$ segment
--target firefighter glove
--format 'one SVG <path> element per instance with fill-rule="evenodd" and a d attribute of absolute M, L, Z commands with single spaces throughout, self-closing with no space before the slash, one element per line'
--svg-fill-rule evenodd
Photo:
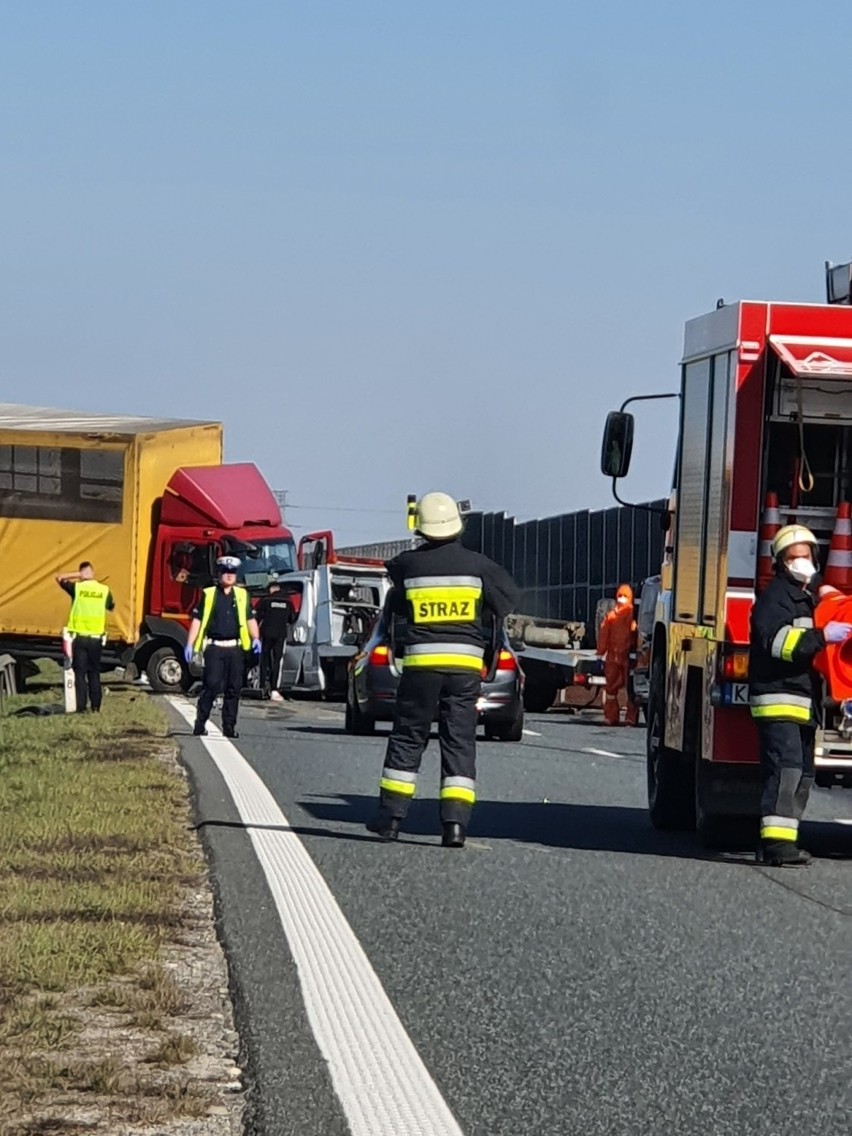
<path fill-rule="evenodd" d="M 831 621 L 824 627 L 824 637 L 827 644 L 835 644 L 843 642 L 852 634 L 852 624 L 835 621 Z"/>
<path fill-rule="evenodd" d="M 261 655 L 261 640 L 258 638 L 254 638 L 252 641 L 252 652 L 257 655 Z M 851 632 L 852 631 L 852 627 L 850 627 Z"/>
<path fill-rule="evenodd" d="M 187 642 L 184 649 L 184 659 L 187 664 L 190 664 L 192 661 L 194 652 L 193 645 Z"/>

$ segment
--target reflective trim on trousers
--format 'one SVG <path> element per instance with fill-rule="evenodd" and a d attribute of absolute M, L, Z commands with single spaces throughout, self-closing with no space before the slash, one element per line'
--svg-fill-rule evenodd
<path fill-rule="evenodd" d="M 456 800 L 472 806 L 475 802 L 475 783 L 473 779 L 460 776 L 446 777 L 442 782 L 440 793 L 441 800 Z"/>
<path fill-rule="evenodd" d="M 383 767 L 380 783 L 380 790 L 405 797 L 413 797 L 416 791 L 417 773 Z"/>
<path fill-rule="evenodd" d="M 780 841 L 795 842 L 797 839 L 799 823 L 796 818 L 774 815 L 761 817 L 760 839 L 768 841 Z"/>

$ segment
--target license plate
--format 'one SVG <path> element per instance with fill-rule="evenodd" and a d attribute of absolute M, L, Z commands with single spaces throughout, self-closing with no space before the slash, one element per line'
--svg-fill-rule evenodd
<path fill-rule="evenodd" d="M 722 689 L 723 695 L 723 703 L 725 706 L 738 707 L 748 707 L 749 703 L 749 689 L 748 684 L 730 683 L 724 685 Z"/>
<path fill-rule="evenodd" d="M 605 685 L 606 681 L 605 677 L 592 675 L 593 676 L 589 676 L 587 680 L 589 685 Z"/>

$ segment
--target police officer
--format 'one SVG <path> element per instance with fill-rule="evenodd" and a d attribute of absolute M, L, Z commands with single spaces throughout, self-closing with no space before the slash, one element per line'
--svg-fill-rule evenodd
<path fill-rule="evenodd" d="M 750 707 L 759 735 L 762 788 L 760 841 L 756 859 L 774 866 L 804 866 L 812 857 L 798 846 L 798 829 L 814 779 L 814 748 L 816 721 L 821 701 L 821 682 L 812 666 L 814 657 L 829 643 L 843 642 L 852 632 L 852 625 L 831 621 L 822 631 L 814 628 L 814 612 L 820 581 L 817 571 L 817 540 L 810 530 L 797 524 L 780 528 L 771 545 L 776 574 L 754 604 L 751 620 L 750 657 Z"/>
<path fill-rule="evenodd" d="M 281 662 L 290 626 L 293 620 L 293 606 L 288 596 L 282 594 L 277 580 L 271 580 L 268 587 L 269 594 L 260 601 L 257 607 L 257 616 L 262 642 L 262 650 L 260 666 L 260 686 L 264 695 L 274 701 L 281 701 L 281 695 L 277 688 Z"/>
<path fill-rule="evenodd" d="M 100 711 L 102 701 L 101 656 L 106 629 L 106 613 L 114 609 L 114 600 L 108 585 L 97 581 L 92 563 L 85 561 L 80 564 L 78 572 L 56 575 L 55 580 L 73 599 L 66 626 L 72 637 L 72 665 L 75 678 L 77 713 L 85 713 L 87 708 L 87 689 L 92 711 L 96 713 Z"/>
<path fill-rule="evenodd" d="M 398 688 L 395 718 L 381 777 L 378 815 L 366 826 L 385 841 L 395 840 L 414 794 L 422 756 L 437 711 L 441 752 L 440 816 L 443 828 L 443 846 L 462 848 L 475 796 L 475 741 L 487 619 L 500 623 L 515 608 L 519 594 L 510 576 L 492 560 L 461 545 L 462 522 L 456 502 L 445 493 L 427 493 L 417 505 L 417 530 L 426 543 L 387 562 L 392 585 L 385 612 L 406 619 L 402 676 Z"/>
<path fill-rule="evenodd" d="M 196 644 L 202 645 L 204 652 L 203 689 L 198 701 L 196 721 L 192 732 L 196 735 L 207 735 L 206 725 L 216 697 L 223 694 L 222 729 L 226 737 L 235 738 L 239 736 L 236 728 L 239 700 L 244 674 L 244 652 L 251 650 L 259 656 L 261 647 L 257 622 L 252 614 L 246 589 L 236 584 L 240 560 L 233 556 L 224 556 L 217 559 L 218 585 L 203 589 L 202 599 L 193 611 L 185 652 L 186 663 L 191 662 Z"/>

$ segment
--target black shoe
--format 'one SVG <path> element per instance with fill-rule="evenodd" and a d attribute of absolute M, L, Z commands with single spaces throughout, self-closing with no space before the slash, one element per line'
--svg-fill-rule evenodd
<path fill-rule="evenodd" d="M 236 739 L 240 736 L 238 731 L 234 728 L 223 728 L 223 736 L 230 739 Z"/>
<path fill-rule="evenodd" d="M 193 728 L 193 736 L 208 736 L 208 732 L 205 724 L 200 722 L 196 721 Z"/>
<path fill-rule="evenodd" d="M 453 822 L 443 822 L 442 847 L 459 848 L 465 847 L 466 833 L 464 828 L 461 824 Z"/>
<path fill-rule="evenodd" d="M 806 867 L 811 863 L 812 857 L 810 853 L 798 847 L 795 843 L 785 841 L 781 842 L 762 842 L 756 852 L 756 862 L 775 867 Z"/>
<path fill-rule="evenodd" d="M 381 815 L 366 823 L 367 830 L 376 835 L 384 842 L 391 842 L 398 839 L 400 828 L 400 820 L 396 818 L 383 817 Z"/>

